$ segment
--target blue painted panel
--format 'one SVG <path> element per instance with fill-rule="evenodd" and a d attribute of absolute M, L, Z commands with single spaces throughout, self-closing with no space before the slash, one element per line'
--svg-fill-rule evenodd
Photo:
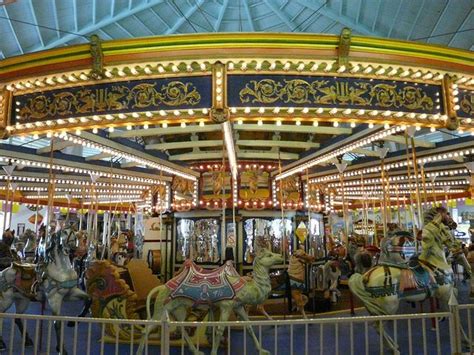
<path fill-rule="evenodd" d="M 211 107 L 212 101 L 211 94 L 212 83 L 210 75 L 192 77 L 165 79 L 152 79 L 118 82 L 59 89 L 14 96 L 13 101 L 15 105 L 13 123 L 24 123 L 51 120 L 55 119 L 96 115 L 138 112 L 172 109 L 207 108 Z"/>
<path fill-rule="evenodd" d="M 229 107 L 273 107 L 277 106 L 286 107 L 328 107 L 376 110 L 386 111 L 384 110 L 435 114 L 442 110 L 441 95 L 441 86 L 398 81 L 368 79 L 341 77 L 313 76 L 281 75 L 228 75 L 228 93 Z"/>
<path fill-rule="evenodd" d="M 460 89 L 458 97 L 459 97 L 459 105 L 460 107 L 458 111 L 457 109 L 457 116 L 460 117 L 469 118 L 473 118 L 474 116 L 474 91 L 464 89 Z"/>

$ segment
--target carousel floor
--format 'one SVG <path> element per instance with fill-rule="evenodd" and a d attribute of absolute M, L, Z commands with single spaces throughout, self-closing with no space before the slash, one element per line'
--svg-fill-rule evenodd
<path fill-rule="evenodd" d="M 263 340 L 263 346 L 273 354 L 280 354 L 289 353 L 292 345 L 294 353 L 299 354 L 304 353 L 305 347 L 305 326 L 293 326 L 293 342 L 290 344 L 290 329 L 286 327 L 278 327 L 278 343 L 275 342 L 275 327 L 268 326 L 261 329 L 261 336 Z M 335 352 L 338 345 L 340 353 L 350 351 L 349 346 L 350 329 L 348 325 L 340 324 L 338 330 L 339 344 L 336 346 L 335 329 L 333 325 L 325 325 L 322 331 L 324 336 L 324 348 L 320 349 L 320 340 L 321 330 L 319 325 L 312 325 L 308 327 L 308 349 L 315 354 L 322 353 L 326 354 Z M 339 305 L 333 308 L 333 312 L 316 314 L 316 318 L 326 317 L 350 317 L 349 311 L 337 310 L 348 304 L 347 291 L 344 291 Z M 233 330 L 231 338 L 231 354 L 243 354 L 244 344 L 243 330 Z M 412 323 L 414 354 L 423 353 L 421 321 Z M 436 332 L 430 331 L 431 325 L 430 320 L 426 320 L 427 354 L 436 354 Z M 445 341 L 441 343 L 442 349 L 441 354 L 446 354 L 450 352 L 449 345 L 449 334 L 448 321 L 440 323 L 439 333 Z M 85 355 L 87 336 L 87 325 L 78 327 L 78 345 L 76 354 Z M 369 354 L 379 354 L 379 336 L 373 328 L 369 326 Z M 92 326 L 92 347 L 91 354 L 101 354 L 99 341 L 101 334 L 100 326 Z M 353 354 L 365 354 L 365 338 L 362 332 L 354 331 L 354 342 L 357 346 Z M 468 297 L 468 284 L 459 284 L 459 303 L 473 303 L 474 299 Z M 81 303 L 72 302 L 63 305 L 64 315 L 74 316 L 80 311 Z M 409 342 L 406 336 L 402 336 L 405 330 L 399 325 L 398 335 L 398 342 L 402 354 L 407 353 Z M 70 355 L 74 353 L 72 347 L 73 329 L 65 327 L 66 348 Z M 3 329 L 4 340 L 8 345 L 11 322 L 5 322 Z M 403 303 L 400 313 L 416 313 L 420 310 L 412 308 L 410 304 Z M 104 354 L 115 354 L 115 344 L 104 344 Z M 255 349 L 251 340 L 246 338 L 247 354 L 256 354 Z M 27 311 L 31 314 L 40 314 L 39 304 L 33 303 Z M 124 344 L 119 346 L 119 354 L 130 354 L 130 345 Z M 43 348 L 37 353 L 46 354 L 45 340 L 47 336 L 47 329 L 43 329 Z M 160 350 L 158 346 L 150 346 L 149 353 L 157 354 Z M 16 329 L 14 343 L 18 345 L 21 340 L 19 333 Z M 362 316 L 367 314 L 364 309 L 356 309 L 356 316 Z M 172 348 L 170 354 L 181 354 L 181 348 Z M 33 324 L 28 324 L 30 334 L 34 334 Z M 25 354 L 34 354 L 33 349 L 27 349 Z M 13 354 L 20 354 L 22 351 L 13 349 Z M 274 307 L 265 307 L 272 313 Z M 47 308 L 44 314 L 51 314 Z M 185 354 L 190 353 L 186 349 Z M 208 349 L 203 350 L 208 353 Z M 227 353 L 222 350 L 222 354 Z"/>

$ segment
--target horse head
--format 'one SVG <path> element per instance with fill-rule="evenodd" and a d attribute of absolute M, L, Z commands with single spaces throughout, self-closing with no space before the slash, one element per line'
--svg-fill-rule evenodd
<path fill-rule="evenodd" d="M 280 254 L 274 253 L 269 250 L 265 248 L 260 250 L 260 251 L 257 255 L 254 261 L 254 264 L 257 264 L 268 268 L 274 265 L 280 264 L 284 262 L 283 258 Z"/>

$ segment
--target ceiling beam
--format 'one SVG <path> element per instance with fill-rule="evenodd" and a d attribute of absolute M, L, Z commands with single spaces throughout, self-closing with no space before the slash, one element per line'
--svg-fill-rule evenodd
<path fill-rule="evenodd" d="M 268 140 L 237 140 L 236 145 L 241 146 L 267 147 L 293 148 L 300 149 L 304 149 L 319 148 L 320 144 L 312 142 L 292 141 Z"/>
<path fill-rule="evenodd" d="M 421 147 L 432 148 L 436 146 L 436 144 L 432 142 L 427 141 L 427 140 L 418 139 L 414 138 L 415 146 L 417 147 Z M 389 141 L 405 145 L 406 141 L 404 136 L 395 136 L 394 135 L 383 138 L 383 140 L 388 141 Z M 410 138 L 408 142 L 410 143 Z"/>
<path fill-rule="evenodd" d="M 278 153 L 278 151 L 242 151 L 236 151 L 237 158 L 244 159 L 261 159 L 276 160 L 280 159 L 285 160 L 294 160 L 298 159 L 299 155 L 298 154 L 283 152 Z M 179 161 L 202 160 L 211 160 L 222 159 L 223 153 L 222 151 L 200 151 L 194 152 L 180 154 L 170 155 L 169 159 L 173 161 Z"/>
<path fill-rule="evenodd" d="M 85 36 L 99 30 L 100 29 L 135 14 L 162 3 L 166 0 L 148 0 L 150 1 L 141 4 L 135 7 L 130 10 L 126 9 L 121 11 L 117 14 L 105 17 L 95 24 L 83 27 L 76 32 L 76 34 L 67 34 L 49 43 L 45 47 L 37 46 L 35 49 L 31 50 L 33 52 L 39 50 L 49 49 L 59 47 L 75 39 L 79 36 Z"/>
<path fill-rule="evenodd" d="M 234 129 L 238 131 L 243 131 L 272 132 L 285 132 L 321 134 L 337 135 L 342 134 L 352 134 L 352 128 L 318 126 L 316 128 L 315 126 L 303 125 L 299 126 L 295 125 L 285 125 L 283 124 L 279 126 L 275 124 L 265 124 L 261 125 L 255 124 L 235 124 Z"/>
<path fill-rule="evenodd" d="M 145 150 L 170 150 L 174 149 L 193 148 L 211 147 L 220 146 L 224 145 L 222 140 L 203 140 L 201 141 L 195 141 L 175 142 L 171 142 L 151 144 L 145 146 Z"/>
<path fill-rule="evenodd" d="M 372 150 L 360 148 L 357 148 L 351 151 L 354 153 L 361 154 L 366 156 L 375 157 L 380 157 L 380 154 L 377 152 Z"/>
<path fill-rule="evenodd" d="M 204 2 L 204 0 L 198 0 L 193 6 L 188 9 L 184 15 L 185 16 L 177 16 L 177 20 L 171 28 L 167 29 L 164 33 L 165 35 L 168 34 L 172 34 L 176 32 L 185 22 L 190 21 L 189 19 L 199 8 Z"/>
<path fill-rule="evenodd" d="M 101 160 L 103 159 L 112 157 L 112 155 L 107 153 L 100 153 L 91 156 L 85 157 L 85 159 L 86 161 Z"/>
<path fill-rule="evenodd" d="M 378 31 L 373 30 L 362 24 L 357 22 L 350 18 L 345 15 L 340 16 L 337 12 L 326 6 L 320 7 L 324 4 L 320 1 L 316 1 L 310 2 L 309 1 L 297 0 L 300 5 L 304 6 L 314 11 L 318 11 L 325 16 L 329 18 L 333 21 L 337 22 L 358 32 L 366 35 L 373 36 L 384 37 L 384 34 Z"/>
<path fill-rule="evenodd" d="M 280 8 L 273 0 L 264 0 L 264 1 L 267 5 L 291 30 L 291 31 L 295 31 L 295 27 L 296 28 L 288 14 L 282 10 Z"/>
<path fill-rule="evenodd" d="M 33 4 L 33 0 L 29 0 L 28 3 L 34 22 L 34 23 L 39 24 L 37 18 L 35 10 Z M 38 26 L 35 26 L 37 35 L 39 40 L 40 41 L 42 46 L 44 47 L 44 41 L 41 34 L 40 29 Z"/>
<path fill-rule="evenodd" d="M 37 154 L 44 154 L 49 153 L 52 151 L 59 151 L 65 148 L 76 145 L 76 144 L 70 141 L 60 140 L 58 139 L 51 143 L 47 146 L 37 149 Z"/>
<path fill-rule="evenodd" d="M 223 5 L 222 5 L 216 22 L 214 26 L 214 31 L 217 32 L 218 32 L 220 27 L 226 10 L 228 6 L 229 0 L 224 0 Z"/>
<path fill-rule="evenodd" d="M 121 163 L 121 167 L 124 168 L 129 168 L 141 166 L 136 162 L 132 161 L 125 161 Z"/>
<path fill-rule="evenodd" d="M 248 20 L 249 25 L 251 30 L 251 32 L 255 32 L 255 28 L 251 14 L 249 7 L 248 0 L 243 0 L 243 2 L 246 13 Z"/>
<path fill-rule="evenodd" d="M 5 14 L 8 19 L 7 21 L 12 32 L 12 35 L 18 48 L 20 53 L 24 55 L 24 51 L 21 45 L 17 34 L 16 33 L 9 15 L 7 11 L 7 6 L 3 6 L 3 11 L 4 9 Z"/>
<path fill-rule="evenodd" d="M 114 138 L 123 137 L 121 138 L 142 137 L 160 135 L 171 135 L 182 134 L 201 133 L 206 132 L 221 131 L 221 125 L 217 124 L 210 124 L 204 126 L 190 125 L 183 127 L 176 126 L 164 128 L 160 127 L 150 128 L 146 129 L 124 130 L 115 130 L 114 132 L 110 133 L 109 137 Z"/>
<path fill-rule="evenodd" d="M 430 43 L 432 40 L 431 36 L 432 36 L 437 33 L 436 32 L 439 26 L 443 19 L 443 18 L 447 12 L 447 10 L 450 4 L 450 0 L 446 0 L 446 3 L 445 3 L 442 11 L 437 18 L 437 20 L 430 33 L 427 37 L 428 37 L 427 43 Z"/>

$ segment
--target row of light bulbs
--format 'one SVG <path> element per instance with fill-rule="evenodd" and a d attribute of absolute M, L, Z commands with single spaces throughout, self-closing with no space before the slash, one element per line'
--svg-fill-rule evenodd
<path fill-rule="evenodd" d="M 78 180 L 59 179 L 39 178 L 35 177 L 19 176 L 11 176 L 10 179 L 11 181 L 15 181 L 39 183 L 48 183 L 50 182 L 59 185 L 63 184 L 66 185 L 79 185 L 86 186 L 107 187 L 111 187 L 121 189 L 135 189 L 144 190 L 150 187 L 146 185 L 140 185 L 122 184 L 112 183 L 112 184 L 101 182 L 90 182 Z M 6 175 L 0 175 L 0 180 L 9 178 Z M 77 191 L 81 191 L 81 189 L 76 189 Z"/>
<path fill-rule="evenodd" d="M 159 180 L 138 177 L 127 175 L 106 173 L 89 169 L 73 168 L 62 165 L 52 165 L 52 166 L 48 163 L 37 162 L 29 160 L 22 159 L 18 159 L 7 157 L 0 157 L 0 162 L 5 162 L 25 166 L 47 169 L 59 170 L 60 171 L 74 173 L 89 175 L 94 175 L 102 177 L 120 179 L 139 183 L 158 184 L 163 183 Z"/>
<path fill-rule="evenodd" d="M 466 197 L 462 197 L 460 198 L 448 199 L 438 200 L 440 201 L 421 202 L 421 205 L 426 207 L 427 206 L 437 206 L 441 204 L 443 204 L 455 202 L 461 202 L 466 200 Z M 414 205 L 407 204 L 403 206 L 399 206 L 400 209 L 409 209 L 413 207 L 417 207 Z M 364 211 L 367 209 L 361 208 L 358 208 L 354 209 L 349 209 L 349 211 L 354 212 L 359 212 Z M 367 210 L 374 211 L 374 207 L 372 207 L 368 206 Z M 375 207 L 375 211 L 376 210 L 380 210 L 380 207 Z"/>
<path fill-rule="evenodd" d="M 200 71 L 205 72 L 209 71 L 210 65 L 208 62 L 200 61 L 188 61 L 176 63 L 172 62 L 149 63 L 132 65 L 134 64 L 112 67 L 106 67 L 104 71 L 104 76 L 110 79 L 117 78 L 157 75 L 169 73 L 192 72 Z M 91 76 L 91 71 L 86 70 L 81 72 L 68 72 L 36 78 L 24 79 L 12 82 L 6 85 L 6 89 L 13 92 L 29 91 L 37 88 L 52 87 L 59 87 L 72 84 L 81 84 L 94 80 Z"/>
<path fill-rule="evenodd" d="M 347 145 L 343 147 L 326 154 L 322 156 L 311 160 L 301 165 L 301 166 L 290 169 L 283 173 L 277 175 L 275 179 L 278 180 L 283 179 L 297 173 L 301 173 L 310 168 L 316 165 L 329 161 L 355 149 L 369 144 L 401 131 L 401 127 L 397 126 L 397 127 L 384 130 L 378 133 L 372 134 L 365 138 L 353 143 Z"/>
<path fill-rule="evenodd" d="M 74 144 L 78 144 L 84 147 L 90 147 L 104 153 L 119 157 L 119 158 L 124 159 L 135 162 L 135 163 L 159 170 L 174 175 L 179 176 L 186 179 L 194 180 L 198 179 L 196 177 L 180 171 L 154 162 L 147 159 L 140 158 L 132 154 L 130 154 L 114 149 L 105 146 L 82 138 L 72 136 L 62 132 L 59 136 L 62 140 L 73 142 Z M 160 182 L 160 184 L 167 184 L 164 182 Z"/>
<path fill-rule="evenodd" d="M 253 60 L 249 61 L 243 60 L 236 60 L 227 62 L 227 68 L 230 72 L 238 70 L 243 71 L 256 71 L 267 70 L 272 71 L 281 70 L 286 71 L 336 73 L 340 73 L 363 74 L 364 76 L 371 75 L 389 79 L 396 77 L 407 79 L 419 80 L 423 82 L 430 81 L 438 81 L 442 80 L 446 72 L 440 71 L 433 72 L 432 70 L 425 68 L 420 68 L 377 63 L 351 62 L 351 64 L 339 66 L 336 61 L 314 61 L 274 60 L 269 59 L 265 60 Z M 462 74 L 454 74 L 457 83 L 467 85 L 474 85 L 474 78 L 471 76 L 466 76 Z"/>

